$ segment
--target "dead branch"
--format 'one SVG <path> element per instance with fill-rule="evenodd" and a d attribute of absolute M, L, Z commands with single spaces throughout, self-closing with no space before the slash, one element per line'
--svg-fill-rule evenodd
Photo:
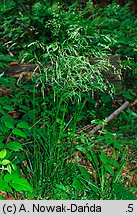
<path fill-rule="evenodd" d="M 122 111 L 128 107 L 129 103 L 127 100 L 123 105 L 113 112 L 110 116 L 105 119 L 105 122 L 108 123 L 121 113 Z M 102 127 L 104 126 L 104 124 L 100 124 L 96 126 L 91 130 L 88 132 L 94 134 L 99 130 L 103 128 Z"/>

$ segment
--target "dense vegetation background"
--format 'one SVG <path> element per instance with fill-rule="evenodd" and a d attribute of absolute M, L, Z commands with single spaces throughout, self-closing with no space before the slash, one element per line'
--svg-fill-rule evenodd
<path fill-rule="evenodd" d="M 129 3 L 122 6 L 116 1 L 106 2 L 102 6 L 90 1 L 52 1 L 2 0 L 0 4 L 0 97 L 0 183 L 1 199 L 8 199 L 12 198 L 19 199 L 136 199 L 137 191 L 136 163 L 137 145 L 137 109 L 136 105 L 137 81 L 137 20 L 133 5 Z M 130 101 L 130 106 L 111 122 L 107 125 L 104 120 L 108 116 L 126 100 Z M 104 124 L 102 132 L 95 135 L 79 129 L 90 124 L 89 129 L 98 124 Z M 120 79 L 120 86 L 116 85 L 107 75 L 113 71 L 114 77 Z M 108 60 L 114 55 L 114 64 Z M 17 68 L 26 68 L 21 71 Z M 29 66 L 31 70 L 27 71 Z"/>

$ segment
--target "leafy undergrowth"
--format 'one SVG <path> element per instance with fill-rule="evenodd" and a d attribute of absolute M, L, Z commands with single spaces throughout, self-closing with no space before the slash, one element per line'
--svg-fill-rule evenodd
<path fill-rule="evenodd" d="M 93 5 L 90 0 L 83 9 L 78 3 L 68 6 L 53 1 L 52 4 L 37 1 L 30 6 L 24 5 L 22 0 L 20 4 L 15 1 L 8 1 L 1 6 L 1 27 L 0 65 L 1 69 L 0 82 L 0 175 L 0 183 L 1 199 L 110 199 L 136 199 L 137 193 L 136 163 L 137 147 L 137 131 L 136 80 L 137 73 L 136 68 L 136 42 L 137 20 L 130 10 L 128 5 L 122 8 L 115 3 L 107 6 L 103 9 Z M 19 62 L 23 59 L 27 63 L 35 63 L 41 72 L 27 81 L 21 74 L 16 78 L 5 77 L 4 69 L 8 64 L 13 65 L 14 61 Z M 120 106 L 122 99 L 131 101 L 129 108 L 123 112 L 108 125 L 105 124 L 104 119 Z M 94 135 L 78 129 L 91 123 L 104 125 L 101 133 Z M 105 72 L 110 72 L 113 67 L 114 76 L 120 76 L 123 83 L 122 89 L 113 85 L 111 81 L 104 77 Z M 116 54 L 120 55 L 120 63 L 121 71 L 117 70 L 116 65 L 110 64 L 106 58 Z M 94 58 L 99 58 L 94 64 Z"/>
<path fill-rule="evenodd" d="M 50 96 L 50 104 L 47 92 L 47 98 L 43 98 L 40 92 L 29 80 L 29 87 L 22 82 L 17 88 L 13 84 L 13 88 L 9 94 L 11 95 L 4 94 L 0 101 L 2 118 L 0 126 L 1 130 L 1 150 L 0 155 L 2 172 L 1 179 L 1 190 L 9 193 L 2 193 L 5 199 L 60 199 L 135 199 L 136 191 L 136 145 L 137 141 L 136 136 L 136 115 L 134 111 L 128 110 L 119 116 L 118 121 L 115 119 L 112 126 L 110 123 L 109 132 L 104 129 L 104 135 L 93 135 L 82 132 L 78 132 L 78 124 L 87 123 L 87 118 L 84 120 L 82 112 L 84 108 L 81 103 L 78 104 L 74 113 L 74 106 L 66 104 L 60 96 L 58 103 Z M 4 81 L 8 82 L 7 78 L 3 78 L 2 82 Z M 97 120 L 96 123 L 102 123 Z M 29 183 L 24 179 L 28 179 Z"/>

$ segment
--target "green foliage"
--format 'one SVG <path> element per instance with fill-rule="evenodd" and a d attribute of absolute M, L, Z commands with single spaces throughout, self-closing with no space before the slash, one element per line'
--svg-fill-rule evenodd
<path fill-rule="evenodd" d="M 11 106 L 10 102 L 9 100 L 7 104 L 2 107 L 3 103 L 5 104 L 5 100 L 1 100 L 0 103 L 1 109 L 0 114 L 1 112 L 0 121 L 0 170 L 1 168 L 0 175 L 0 191 L 10 192 L 14 191 L 18 192 L 23 191 L 32 191 L 32 187 L 31 186 L 26 179 L 22 178 L 21 173 L 18 167 L 18 164 L 23 162 L 24 159 L 22 153 L 23 150 L 23 146 L 20 142 L 20 138 L 27 138 L 27 134 L 25 131 L 26 127 L 28 130 L 28 124 L 25 122 L 21 121 L 17 123 L 15 119 L 8 115 L 8 112 L 10 112 L 14 111 L 14 106 Z"/>
<path fill-rule="evenodd" d="M 1 143 L 1 148 L 2 150 L 0 152 L 0 165 L 1 169 L 0 176 L 0 191 L 10 192 L 14 191 L 13 190 L 17 192 L 24 191 L 32 191 L 32 187 L 31 186 L 28 182 L 27 180 L 22 178 L 16 163 L 17 154 L 15 157 L 14 152 L 20 152 L 20 150 L 23 150 L 22 146 L 20 143 L 13 141 L 6 144 L 6 147 L 3 146 L 5 145 Z"/>
<path fill-rule="evenodd" d="M 0 30 L 0 92 L 0 134 L 0 191 L 12 192 L 13 191 L 17 193 L 24 191 L 24 198 L 50 199 L 134 199 L 130 188 L 125 188 L 125 179 L 122 174 L 127 159 L 128 151 L 127 146 L 133 147 L 133 143 L 126 140 L 127 135 L 133 137 L 136 144 L 136 112 L 130 110 L 123 112 L 116 122 L 115 121 L 108 127 L 103 121 L 116 107 L 113 106 L 113 99 L 116 99 L 120 95 L 131 101 L 137 96 L 131 88 L 137 86 L 131 82 L 135 75 L 137 66 L 136 61 L 137 19 L 129 10 L 129 5 L 122 7 L 114 3 L 102 8 L 93 5 L 91 1 L 87 2 L 84 7 L 77 3 L 68 6 L 70 2 L 66 1 L 68 4 L 56 1 L 35 1 L 31 4 L 27 4 L 24 0 L 18 1 L 7 1 L 0 2 L 0 19 L 1 23 Z M 4 78 L 3 70 L 8 63 L 22 60 L 26 63 L 35 63 L 40 70 L 40 74 L 30 80 L 17 80 L 14 78 Z M 106 58 L 119 53 L 121 59 L 122 73 L 122 79 L 124 81 L 124 87 L 121 91 L 117 92 L 118 87 L 114 87 L 111 82 L 102 73 L 108 71 L 113 67 Z M 84 133 L 77 133 L 77 127 L 89 123 L 100 124 L 104 124 L 103 131 L 106 133 L 102 136 L 85 135 Z M 82 164 L 74 154 L 75 151 L 81 154 L 82 160 L 86 163 Z M 116 135 L 106 131 L 106 127 L 110 130 L 115 130 Z M 3 94 L 3 87 L 9 90 L 8 94 Z M 114 68 L 114 73 L 120 76 L 120 72 Z M 95 63 L 93 57 L 101 57 Z"/>
<path fill-rule="evenodd" d="M 4 177 L 0 179 L 0 191 L 12 192 L 13 189 L 18 192 L 25 191 L 32 191 L 32 188 L 26 179 L 21 178 L 19 174 L 16 172 L 11 172 L 10 174 L 6 173 L 8 174 L 4 175 Z"/>
<path fill-rule="evenodd" d="M 127 189 L 124 186 L 120 181 L 122 177 L 122 172 L 125 165 L 125 160 L 127 152 L 122 145 L 122 141 L 117 138 L 111 133 L 107 133 L 104 137 L 98 136 L 98 138 L 89 137 L 83 140 L 81 137 L 77 138 L 81 140 L 76 147 L 77 150 L 82 153 L 81 159 L 78 160 L 82 160 L 82 166 L 78 165 L 80 173 L 75 177 L 73 183 L 73 187 L 78 191 L 86 191 L 94 196 L 92 198 L 93 200 L 98 193 L 98 199 L 136 199 L 134 195 Z M 87 160 L 89 161 L 87 164 Z M 124 146 L 124 141 L 123 144 Z"/>
<path fill-rule="evenodd" d="M 136 200 L 136 198 L 132 193 L 131 194 L 129 190 L 124 187 L 122 183 L 118 182 L 120 183 L 114 184 L 113 185 L 113 189 L 115 196 L 116 194 L 117 199 L 122 200 L 120 199 L 124 200 L 122 199 L 127 200 Z"/>

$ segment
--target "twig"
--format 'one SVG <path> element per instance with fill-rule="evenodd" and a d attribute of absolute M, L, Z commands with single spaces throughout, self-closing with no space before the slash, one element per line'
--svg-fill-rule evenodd
<path fill-rule="evenodd" d="M 110 116 L 105 119 L 106 124 L 107 123 L 114 119 L 115 117 L 119 115 L 122 111 L 128 107 L 129 103 L 127 100 L 123 105 L 113 112 Z M 103 125 L 104 126 L 104 124 L 100 124 L 96 126 L 91 130 L 88 132 L 94 134 L 95 133 L 99 130 L 102 129 Z"/>

